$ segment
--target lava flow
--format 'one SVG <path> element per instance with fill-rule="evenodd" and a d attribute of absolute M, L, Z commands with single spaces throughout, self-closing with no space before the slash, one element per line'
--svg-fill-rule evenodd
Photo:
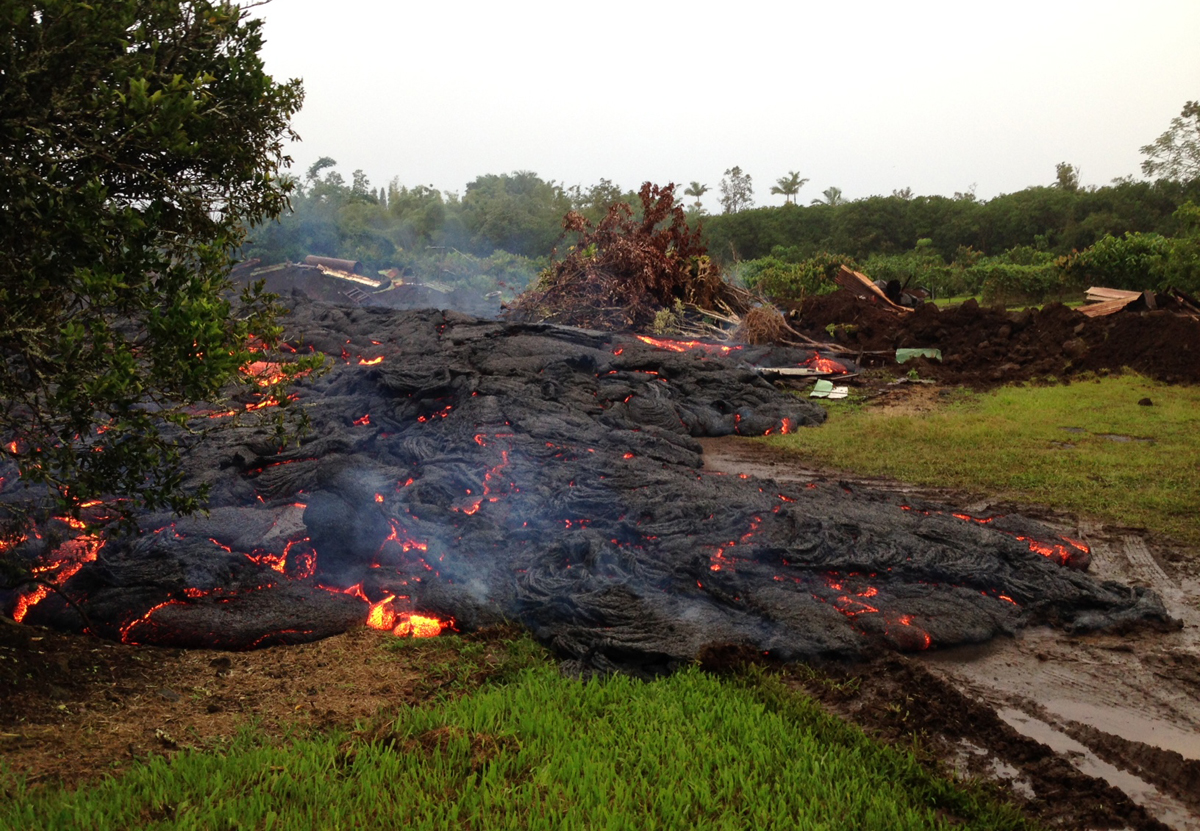
<path fill-rule="evenodd" d="M 728 355 L 743 348 L 742 346 L 732 346 L 708 343 L 696 340 L 683 341 L 657 338 L 638 334 L 637 339 L 648 345 L 675 352 L 683 353 L 693 350 L 699 350 L 711 354 Z"/>
<path fill-rule="evenodd" d="M 478 320 L 456 313 L 331 306 L 290 298 L 289 339 L 332 357 L 330 370 L 298 381 L 292 390 L 312 426 L 297 444 L 280 448 L 266 417 L 237 404 L 242 429 L 205 429 L 185 458 L 183 489 L 209 491 L 209 513 L 174 520 L 146 514 L 141 531 L 99 543 L 83 535 L 47 554 L 48 524 L 11 543 L 6 555 L 36 566 L 55 588 L 0 592 L 0 609 L 26 623 L 82 632 L 82 610 L 97 636 L 170 646 L 247 649 L 319 639 L 365 624 L 397 635 L 421 636 L 518 622 L 580 669 L 626 670 L 648 676 L 689 664 L 709 644 L 745 644 L 783 658 L 861 657 L 883 648 L 913 650 L 980 642 L 1038 619 L 1079 630 L 1170 620 L 1154 592 L 1088 577 L 1085 545 L 1015 516 L 970 520 L 943 507 L 900 510 L 893 495 L 855 486 L 788 484 L 749 476 L 705 476 L 702 438 L 809 430 L 824 421 L 825 409 L 775 388 L 753 366 L 796 366 L 815 359 L 810 350 L 646 340 L 554 326 Z M 25 490 L 9 483 L 0 493 L 0 506 Z M 369 356 L 351 355 L 353 345 L 370 343 Z"/>
<path fill-rule="evenodd" d="M 814 352 L 810 358 L 802 363 L 801 366 L 809 368 L 821 373 L 828 374 L 847 374 L 849 371 L 845 364 L 836 360 L 822 356 L 818 353 Z"/>
<path fill-rule="evenodd" d="M 372 604 L 367 620 L 367 626 L 378 630 L 391 631 L 395 636 L 421 638 L 435 637 L 447 630 L 455 630 L 453 618 L 446 620 L 413 612 L 396 610 L 394 603 L 397 597 L 390 595 L 379 602 Z"/>

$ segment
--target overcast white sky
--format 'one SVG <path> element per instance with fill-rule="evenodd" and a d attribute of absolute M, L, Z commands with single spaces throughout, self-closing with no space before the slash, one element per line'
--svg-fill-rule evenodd
<path fill-rule="evenodd" d="M 460 193 L 478 175 L 530 169 L 546 179 L 587 188 L 604 177 L 633 190 L 644 181 L 709 184 L 708 208 L 716 211 L 717 186 L 725 169 L 737 165 L 754 178 L 756 205 L 783 203 L 768 188 L 792 169 L 811 180 L 799 193 L 804 204 L 836 185 L 850 199 L 911 187 L 917 194 L 951 194 L 973 187 L 981 199 L 1053 181 L 1056 162 L 1078 166 L 1083 184 L 1102 185 L 1119 176 L 1140 175 L 1140 148 L 1163 132 L 1187 100 L 1200 99 L 1200 0 L 1008 0 L 1004 2 L 855 2 L 849 0 L 713 3 L 657 2 L 389 2 L 382 0 L 276 0 L 254 11 L 266 19 L 266 68 L 278 78 L 303 78 L 307 101 L 293 125 L 304 140 L 290 150 L 299 173 L 321 156 L 333 156 L 346 179 L 360 167 L 377 187 L 392 180 Z"/>

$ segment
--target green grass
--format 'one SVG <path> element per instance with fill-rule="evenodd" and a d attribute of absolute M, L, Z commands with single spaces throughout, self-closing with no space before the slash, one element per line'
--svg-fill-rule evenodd
<path fill-rule="evenodd" d="M 808 462 L 870 476 L 886 476 L 909 482 L 991 494 L 1010 500 L 1043 504 L 1125 525 L 1144 526 L 1188 544 L 1200 544 L 1200 388 L 1163 385 L 1131 374 L 1065 385 L 1008 387 L 987 394 L 958 393 L 935 413 L 903 414 L 875 407 L 829 405 L 830 417 L 824 426 L 768 440 L 772 443 L 801 452 Z M 1107 434 L 1142 440 L 1113 441 Z M 1146 396 L 1154 402 L 1149 407 L 1136 404 Z"/>
<path fill-rule="evenodd" d="M 724 682 L 693 668 L 649 684 L 621 676 L 583 682 L 564 677 L 544 659 L 501 682 L 426 708 L 404 708 L 394 720 L 353 735 L 319 735 L 276 744 L 245 733 L 222 754 L 189 752 L 140 764 L 124 775 L 72 792 L 27 788 L 10 775 L 0 775 L 0 829 L 119 829 L 135 827 L 183 829 L 534 828 L 860 828 L 867 829 L 946 828 L 959 821 L 973 828 L 1025 828 L 1016 811 L 926 772 L 911 755 L 879 745 L 762 672 Z"/>
<path fill-rule="evenodd" d="M 984 305 L 980 295 L 958 295 L 951 297 L 943 297 L 935 298 L 932 302 L 940 308 L 961 305 L 969 299 L 974 299 L 979 305 Z M 1014 303 L 1005 306 L 1009 310 L 1021 310 L 1030 306 L 1040 309 L 1045 304 Z M 1063 301 L 1064 305 L 1071 308 L 1077 308 L 1087 301 L 1082 297 L 1077 297 L 1073 299 Z"/>

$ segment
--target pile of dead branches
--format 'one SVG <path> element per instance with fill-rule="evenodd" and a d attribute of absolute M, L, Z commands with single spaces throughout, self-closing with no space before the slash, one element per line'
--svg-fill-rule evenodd
<path fill-rule="evenodd" d="M 662 314 L 689 311 L 736 319 L 756 302 L 749 292 L 724 281 L 716 264 L 709 259 L 698 229 L 689 228 L 683 210 L 675 204 L 673 183 L 661 188 L 648 182 L 640 189 L 641 215 L 636 218 L 632 206 L 620 201 L 611 205 L 602 220 L 594 226 L 578 212 L 569 212 L 562 222 L 565 233 L 579 233 L 579 241 L 545 271 L 534 287 L 516 299 L 510 314 L 513 318 L 606 330 L 649 329 Z"/>

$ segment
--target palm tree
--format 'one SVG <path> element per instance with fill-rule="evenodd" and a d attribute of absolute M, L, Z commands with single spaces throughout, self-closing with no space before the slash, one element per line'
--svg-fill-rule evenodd
<path fill-rule="evenodd" d="M 779 178 L 776 185 L 770 189 L 771 194 L 785 195 L 785 204 L 791 204 L 801 187 L 810 180 L 807 178 L 801 178 L 798 172 L 790 170 L 788 176 Z"/>
<path fill-rule="evenodd" d="M 846 200 L 843 198 L 841 189 L 836 187 L 831 187 L 822 192 L 824 199 L 815 199 L 810 203 L 814 205 L 823 204 L 834 206 L 845 204 Z"/>
<path fill-rule="evenodd" d="M 684 192 L 684 195 L 694 197 L 696 201 L 693 203 L 693 207 L 698 210 L 702 209 L 701 197 L 709 190 L 709 187 L 696 181 L 692 181 L 689 186 Z"/>

